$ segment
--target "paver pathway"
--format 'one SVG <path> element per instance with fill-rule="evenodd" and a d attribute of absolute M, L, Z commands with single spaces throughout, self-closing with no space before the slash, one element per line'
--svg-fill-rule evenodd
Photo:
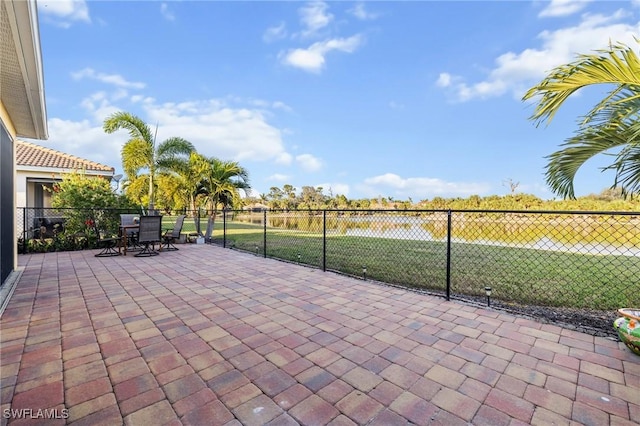
<path fill-rule="evenodd" d="M 640 421 L 640 359 L 618 342 L 488 310 L 222 248 L 202 245 L 183 245 L 180 250 L 149 258 L 121 257 L 95 258 L 92 251 L 25 255 L 18 257 L 24 271 L 0 323 L 0 342 L 2 423 L 24 424 L 237 425 L 346 425 L 359 424 L 382 425 L 496 425 L 541 424 L 632 425 Z"/>

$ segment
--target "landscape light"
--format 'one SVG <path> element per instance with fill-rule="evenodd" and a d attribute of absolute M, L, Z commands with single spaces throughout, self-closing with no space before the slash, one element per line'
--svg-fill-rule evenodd
<path fill-rule="evenodd" d="M 366 282 L 367 267 L 363 265 L 362 270 L 363 276 L 363 278 Z"/>
<path fill-rule="evenodd" d="M 488 286 L 485 287 L 485 291 L 487 298 L 487 306 L 490 306 L 490 297 L 492 292 L 492 288 Z"/>
<path fill-rule="evenodd" d="M 301 261 L 301 255 L 299 252 L 297 255 L 298 263 L 302 262 Z"/>

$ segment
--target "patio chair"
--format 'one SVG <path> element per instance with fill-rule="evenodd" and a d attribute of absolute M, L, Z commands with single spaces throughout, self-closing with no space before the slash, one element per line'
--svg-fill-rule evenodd
<path fill-rule="evenodd" d="M 140 215 L 136 214 L 120 214 L 120 221 L 121 231 L 124 229 L 124 231 L 122 235 L 127 245 L 127 250 L 130 251 L 140 250 L 141 248 L 138 243 L 137 239 L 138 235 L 138 230 L 129 228 L 123 228 L 128 226 L 137 225 L 139 220 Z"/>
<path fill-rule="evenodd" d="M 138 242 L 142 247 L 141 251 L 135 254 L 136 257 L 144 257 L 155 256 L 159 254 L 159 252 L 155 250 L 155 243 L 161 244 L 162 240 L 162 216 L 142 216 L 140 218 L 138 238 Z M 160 251 L 162 248 L 160 245 Z"/>
<path fill-rule="evenodd" d="M 166 230 L 162 237 L 162 249 L 168 251 L 179 250 L 174 244 L 176 240 L 179 240 L 181 233 L 185 217 L 185 215 L 179 215 L 176 219 L 173 229 Z"/>
<path fill-rule="evenodd" d="M 117 256 L 121 255 L 120 249 L 121 237 L 117 236 L 107 236 L 106 230 L 102 229 L 98 221 L 94 219 L 90 219 L 93 225 L 93 228 L 97 238 L 96 243 L 98 248 L 101 248 L 101 251 L 94 256 L 99 257 L 106 257 Z"/>

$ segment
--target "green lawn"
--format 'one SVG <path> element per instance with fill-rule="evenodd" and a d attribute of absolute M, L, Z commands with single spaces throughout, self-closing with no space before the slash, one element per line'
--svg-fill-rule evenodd
<path fill-rule="evenodd" d="M 451 249 L 451 290 L 453 294 L 484 296 L 484 286 L 492 286 L 494 298 L 519 303 L 563 307 L 607 310 L 640 305 L 638 278 L 640 274 L 640 258 L 629 256 L 603 256 L 454 242 Z M 326 269 L 362 277 L 364 265 L 367 269 L 367 277 L 379 281 L 438 291 L 446 291 L 446 244 L 442 242 L 405 240 L 329 235 L 326 242 Z M 268 228 L 266 243 L 266 256 L 323 267 L 323 242 L 321 233 Z M 236 222 L 227 223 L 227 246 L 252 252 L 264 253 L 263 226 Z M 222 240 L 222 222 L 218 220 L 214 233 L 216 239 Z"/>

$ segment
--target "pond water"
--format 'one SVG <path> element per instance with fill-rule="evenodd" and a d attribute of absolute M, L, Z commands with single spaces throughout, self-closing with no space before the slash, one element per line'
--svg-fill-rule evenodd
<path fill-rule="evenodd" d="M 612 255 L 640 257 L 640 247 L 631 243 L 631 234 L 625 239 L 626 232 L 636 227 L 623 228 L 619 229 L 620 236 L 611 243 L 605 239 L 612 232 L 611 227 L 605 223 L 579 221 L 566 223 L 561 227 L 537 217 L 503 220 L 493 220 L 488 218 L 464 220 L 457 218 L 452 223 L 452 243 L 465 243 L 597 255 Z M 417 216 L 397 215 L 381 215 L 339 216 L 326 217 L 327 234 L 369 238 L 381 238 L 402 240 L 446 242 L 447 222 L 445 218 L 428 215 Z M 322 232 L 324 220 L 321 216 L 267 216 L 267 225 L 270 227 L 318 233 Z M 263 217 L 262 215 L 234 219 L 246 223 L 263 224 Z"/>

